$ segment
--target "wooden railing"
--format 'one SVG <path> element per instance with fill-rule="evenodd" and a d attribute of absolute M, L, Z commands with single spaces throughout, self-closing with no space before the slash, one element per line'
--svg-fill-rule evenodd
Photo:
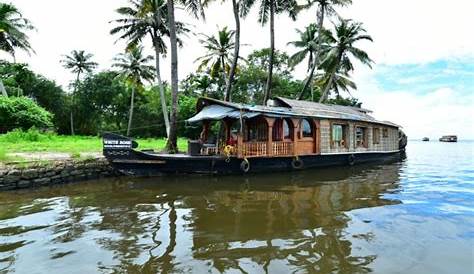
<path fill-rule="evenodd" d="M 293 154 L 293 144 L 290 142 L 273 142 L 272 145 L 272 154 L 276 156 L 285 155 L 289 155 Z"/>
<path fill-rule="evenodd" d="M 263 156 L 267 155 L 267 142 L 248 142 L 242 144 L 242 152 L 244 156 Z"/>

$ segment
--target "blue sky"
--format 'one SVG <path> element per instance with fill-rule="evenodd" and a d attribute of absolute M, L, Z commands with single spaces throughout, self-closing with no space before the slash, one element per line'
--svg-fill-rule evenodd
<path fill-rule="evenodd" d="M 474 94 L 474 60 L 460 60 L 454 59 L 452 60 L 444 59 L 422 64 L 382 65 L 378 66 L 375 78 L 378 84 L 386 91 L 395 91 L 408 89 L 412 92 L 420 95 L 425 94 L 437 89 L 444 88 L 452 88 L 461 96 Z"/>

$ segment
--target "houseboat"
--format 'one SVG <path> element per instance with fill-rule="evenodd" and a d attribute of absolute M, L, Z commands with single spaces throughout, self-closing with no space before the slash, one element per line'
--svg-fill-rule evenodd
<path fill-rule="evenodd" d="M 455 135 L 446 135 L 439 138 L 440 143 L 441 142 L 457 142 L 457 136 Z"/>
<path fill-rule="evenodd" d="M 339 165 L 350 165 L 380 161 L 399 160 L 407 145 L 407 139 L 400 126 L 391 122 L 377 120 L 370 115 L 371 111 L 363 108 L 324 104 L 278 97 L 271 100 L 265 105 L 250 105 L 227 102 L 208 98 L 198 98 L 196 114 L 187 120 L 187 124 L 200 125 L 202 129 L 199 140 L 189 140 L 188 153 L 174 154 L 165 154 L 152 151 L 140 151 L 136 142 L 129 138 L 111 133 L 103 134 L 103 154 L 113 166 L 126 175 L 151 176 L 166 174 L 196 173 L 205 174 L 238 174 L 258 172 L 288 171 Z M 220 126 L 221 130 L 214 130 Z"/>
<path fill-rule="evenodd" d="M 429 138 L 428 137 L 424 137 L 423 136 L 422 141 L 427 142 L 429 141 Z"/>

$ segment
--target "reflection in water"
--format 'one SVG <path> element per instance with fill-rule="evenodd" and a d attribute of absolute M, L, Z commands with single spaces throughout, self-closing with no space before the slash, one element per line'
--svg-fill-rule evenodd
<path fill-rule="evenodd" d="M 384 194 L 398 192 L 400 163 L 383 166 L 340 168 L 244 177 L 169 177 L 149 179 L 121 179 L 62 186 L 21 193 L 18 199 L 12 199 L 13 192 L 1 194 L 0 227 L 0 271 L 18 270 L 27 272 L 31 270 L 42 272 L 54 268 L 74 267 L 72 272 L 99 271 L 106 273 L 138 272 L 153 273 L 188 271 L 200 272 L 212 269 L 219 272 L 231 270 L 242 272 L 267 272 L 312 271 L 350 273 L 371 271 L 370 264 L 377 258 L 377 254 L 360 254 L 354 250 L 352 241 L 359 238 L 369 242 L 374 236 L 372 232 L 366 231 L 350 236 L 346 230 L 352 218 L 345 213 L 355 209 L 400 204 L 400 200 L 384 198 Z"/>
<path fill-rule="evenodd" d="M 146 179 L 122 179 L 97 181 L 24 191 L 0 193 L 0 273 L 160 273 L 181 272 L 306 273 L 310 272 L 329 273 L 471 273 L 472 269 L 472 250 L 474 235 L 473 185 L 474 173 L 473 142 L 446 144 L 435 142 L 411 142 L 407 161 L 380 166 L 324 169 L 294 173 L 279 173 L 245 176 L 211 177 L 187 176 Z"/>

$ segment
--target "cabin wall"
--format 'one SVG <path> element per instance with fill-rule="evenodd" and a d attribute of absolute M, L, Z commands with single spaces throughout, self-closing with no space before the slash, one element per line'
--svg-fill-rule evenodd
<path fill-rule="evenodd" d="M 347 125 L 347 134 L 346 138 L 347 142 L 346 147 L 332 147 L 331 144 L 332 139 L 331 128 L 331 123 L 342 123 L 341 121 L 327 120 L 321 120 L 320 122 L 321 154 L 330 153 L 364 152 L 371 151 L 391 151 L 398 150 L 398 128 L 380 125 L 378 124 L 352 122 L 344 121 Z M 366 147 L 356 147 L 355 130 L 356 126 L 360 126 L 366 128 Z M 380 140 L 378 144 L 374 144 L 373 128 L 379 128 Z M 388 136 L 383 138 L 383 129 L 387 129 Z"/>
<path fill-rule="evenodd" d="M 297 149 L 297 155 L 301 155 L 312 154 L 316 153 L 314 151 L 315 144 L 313 139 L 311 138 L 303 138 L 305 139 L 300 139 L 298 140 Z"/>

